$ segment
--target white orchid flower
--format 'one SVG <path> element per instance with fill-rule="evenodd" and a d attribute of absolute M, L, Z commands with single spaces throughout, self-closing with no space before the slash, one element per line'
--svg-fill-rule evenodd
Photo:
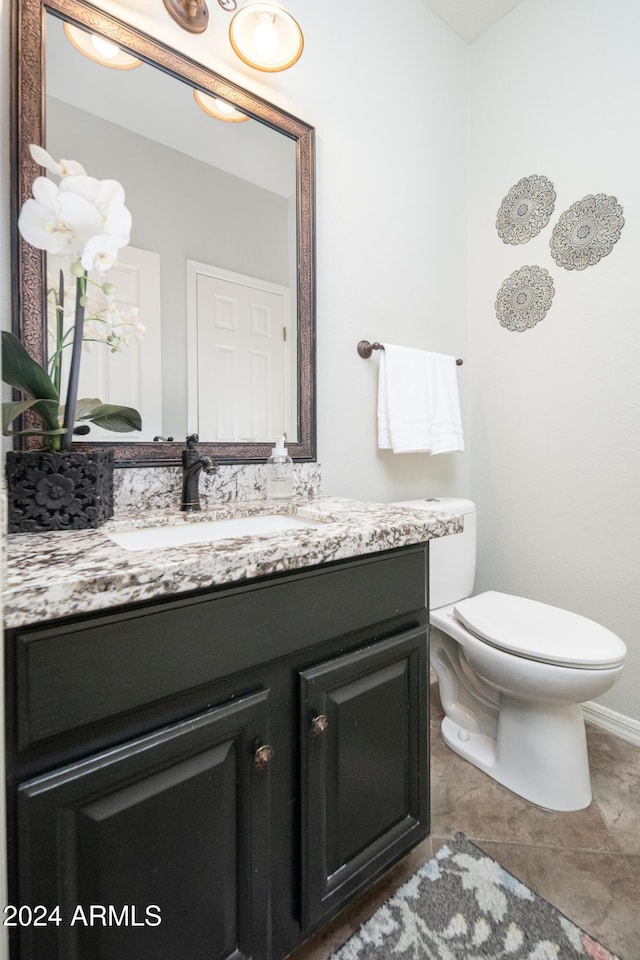
<path fill-rule="evenodd" d="M 114 302 L 110 302 L 106 310 L 105 318 L 111 333 L 114 328 L 126 322 L 124 313 L 120 305 Z"/>
<path fill-rule="evenodd" d="M 104 229 L 106 234 L 118 238 L 120 247 L 127 246 L 130 240 L 130 235 L 132 224 L 132 218 L 129 209 L 121 204 L 113 204 L 109 209 L 104 224 Z"/>
<path fill-rule="evenodd" d="M 81 196 L 70 192 L 64 193 L 51 181 L 39 176 L 33 183 L 33 197 L 26 200 L 22 208 L 18 221 L 18 228 L 24 239 L 34 247 L 45 250 L 51 254 L 79 251 L 87 239 L 102 230 L 102 224 L 99 212 Z"/>
<path fill-rule="evenodd" d="M 113 205 L 125 205 L 125 193 L 123 187 L 118 181 L 110 179 L 99 181 L 98 191 L 95 202 L 99 209 L 105 213 Z"/>
<path fill-rule="evenodd" d="M 130 305 L 127 310 L 125 318 L 125 322 L 131 327 L 135 336 L 138 341 L 142 341 L 146 332 L 146 325 L 139 320 L 139 309 L 137 305 Z"/>
<path fill-rule="evenodd" d="M 120 246 L 126 246 L 129 242 L 132 220 L 130 213 L 124 204 L 125 196 L 124 190 L 119 182 L 114 180 L 100 180 L 87 176 L 74 176 L 63 181 L 60 185 L 61 191 L 76 193 L 82 196 L 98 210 L 101 216 L 103 224 L 103 232 L 108 235 L 120 238 Z"/>
<path fill-rule="evenodd" d="M 129 343 L 129 334 L 142 335 L 142 327 L 136 328 L 137 317 L 131 322 L 121 322 L 122 313 L 113 302 L 115 286 L 89 275 L 94 271 L 103 274 L 115 264 L 118 250 L 129 243 L 131 216 L 125 205 L 125 191 L 117 181 L 92 179 L 77 161 L 55 161 L 43 147 L 30 145 L 33 161 L 61 180 L 59 184 L 44 176 L 37 177 L 33 184 L 32 195 L 23 204 L 18 220 L 19 231 L 26 242 L 50 255 L 48 265 L 53 273 L 55 257 L 61 257 L 66 264 L 59 269 L 57 280 L 48 278 L 47 291 L 48 324 L 53 346 L 46 369 L 31 359 L 29 368 L 18 358 L 14 382 L 31 396 L 31 383 L 38 382 L 36 397 L 47 401 L 62 395 L 62 354 L 66 347 L 71 346 L 71 357 L 64 408 L 55 411 L 44 404 L 42 413 L 48 444 L 52 450 L 71 450 L 74 424 L 78 409 L 77 386 L 83 344 L 94 340 L 105 343 L 113 353 Z M 115 407 L 123 429 L 140 429 L 139 413 L 128 407 Z M 69 297 L 64 278 L 67 273 L 75 279 L 75 297 Z M 99 290 L 104 306 L 92 304 L 89 295 L 93 288 Z M 40 368 L 42 376 L 31 373 L 33 367 Z M 57 428 L 60 419 L 63 430 Z M 85 414 L 82 419 L 93 419 Z"/>
<path fill-rule="evenodd" d="M 64 179 L 60 184 L 61 191 L 68 192 L 72 192 L 82 196 L 95 207 L 99 209 L 97 202 L 101 181 L 94 177 L 85 174 Z"/>
<path fill-rule="evenodd" d="M 79 162 L 72 160 L 68 160 L 62 159 L 57 163 L 45 149 L 35 144 L 31 144 L 29 149 L 33 160 L 50 172 L 63 178 L 68 176 L 85 175 L 85 170 Z"/>
<path fill-rule="evenodd" d="M 109 208 L 113 204 L 120 204 L 124 205 L 125 199 L 124 189 L 118 181 L 112 180 L 100 180 L 99 179 L 86 175 L 64 180 L 60 185 L 60 190 L 67 190 L 79 193 L 99 209 L 105 218 Z"/>
<path fill-rule="evenodd" d="M 92 342 L 104 343 L 106 340 L 106 332 L 103 325 L 92 320 L 86 321 L 85 322 L 83 334 L 83 339 L 86 345 L 83 349 L 85 349 L 89 352 L 91 352 L 91 346 Z"/>
<path fill-rule="evenodd" d="M 99 183 L 97 195 L 94 202 L 103 217 L 105 234 L 121 238 L 120 246 L 126 246 L 129 242 L 132 223 L 132 218 L 130 212 L 125 205 L 125 193 L 120 183 L 114 180 L 104 180 Z"/>
<path fill-rule="evenodd" d="M 85 245 L 81 259 L 82 266 L 88 272 L 94 269 L 102 273 L 110 269 L 117 261 L 117 252 L 124 244 L 119 237 L 108 236 L 101 233 L 90 238 Z"/>

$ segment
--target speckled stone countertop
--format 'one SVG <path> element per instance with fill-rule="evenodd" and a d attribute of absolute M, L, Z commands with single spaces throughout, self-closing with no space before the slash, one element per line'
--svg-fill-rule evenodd
<path fill-rule="evenodd" d="M 222 505 L 196 514 L 182 514 L 177 511 L 153 511 L 117 518 L 94 530 L 37 534 L 14 534 L 7 537 L 3 602 L 5 627 L 17 627 L 214 586 L 221 585 L 386 550 L 460 532 L 464 522 L 460 516 L 411 509 L 394 505 L 320 497 L 278 505 L 257 501 Z M 128 550 L 109 539 L 108 533 L 166 524 L 181 524 L 275 513 L 292 514 L 318 522 L 318 526 L 151 550 Z"/>

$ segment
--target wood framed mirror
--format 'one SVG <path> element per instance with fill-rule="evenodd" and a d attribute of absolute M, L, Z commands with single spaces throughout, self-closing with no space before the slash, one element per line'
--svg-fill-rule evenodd
<path fill-rule="evenodd" d="M 72 130 L 90 142 L 92 125 L 98 121 L 125 128 L 125 137 L 142 136 L 147 148 L 159 151 L 142 168 L 142 176 L 157 168 L 179 174 L 151 189 L 162 207 L 162 190 L 172 190 L 180 200 L 199 175 L 208 177 L 204 190 L 200 181 L 197 209 L 184 215 L 205 218 L 197 229 L 211 240 L 207 249 L 181 242 L 177 261 L 168 261 L 160 228 L 151 224 L 151 213 L 134 216 L 131 246 L 156 255 L 162 282 L 160 316 L 161 381 L 170 396 L 161 396 L 162 414 L 152 414 L 140 439 L 124 434 L 109 434 L 75 444 L 79 449 L 100 442 L 112 446 L 117 466 L 178 464 L 187 434 L 199 432 L 202 451 L 222 462 L 253 462 L 267 459 L 276 436 L 286 432 L 288 451 L 294 460 L 315 461 L 315 145 L 314 128 L 112 16 L 78 0 L 22 0 L 16 4 L 14 198 L 12 233 L 16 249 L 13 276 L 14 330 L 37 362 L 47 362 L 47 264 L 45 255 L 24 242 L 17 232 L 17 215 L 40 169 L 31 158 L 29 144 L 44 145 L 53 156 L 83 160 L 76 147 L 60 153 Z M 242 284 L 255 276 L 268 290 L 283 291 L 283 310 L 291 309 L 283 367 L 284 418 L 279 412 L 268 424 L 263 415 L 271 400 L 249 404 L 263 416 L 257 429 L 233 426 L 230 412 L 219 431 L 215 415 L 197 413 L 207 405 L 194 383 L 209 381 L 227 398 L 233 389 L 242 397 L 244 388 L 234 369 L 200 349 L 204 340 L 200 316 L 193 308 L 201 283 L 208 284 L 213 270 L 215 282 Z M 94 115 L 90 101 L 116 103 L 118 96 L 96 95 L 82 73 L 75 75 L 70 65 L 75 56 L 80 71 L 91 68 L 115 76 L 121 88 L 136 74 L 155 86 L 141 88 L 147 109 L 133 108 L 143 130 L 131 130 L 132 120 Z M 180 142 L 171 141 L 170 100 L 182 96 L 181 115 L 193 109 L 196 123 L 210 123 L 209 131 L 235 128 L 247 131 L 225 159 L 226 169 L 213 173 L 211 160 L 186 141 L 196 133 L 180 131 Z M 141 69 L 119 71 L 94 65 L 59 37 L 67 24 L 111 41 L 141 61 Z M 194 91 L 219 99 L 240 111 L 251 123 L 224 123 L 205 114 L 195 102 Z M 87 161 L 86 168 L 94 176 L 121 180 L 130 206 L 134 162 L 120 170 L 94 170 Z M 253 158 L 263 177 L 272 168 L 275 180 L 259 183 L 233 157 Z M 111 152 L 113 157 L 141 157 L 142 150 L 128 144 Z M 249 200 L 243 194 L 236 207 L 223 212 L 226 199 L 247 185 Z M 270 262 L 278 229 L 284 238 L 278 267 Z M 152 124 L 154 113 L 164 119 L 163 142 L 158 146 Z M 183 341 L 172 341 L 184 316 L 189 332 Z M 273 224 L 264 218 L 263 202 L 277 210 Z M 237 260 L 238 250 L 251 248 L 248 265 Z M 94 144 L 111 142 L 111 134 L 93 134 Z M 64 63 L 64 83 L 55 71 L 61 56 Z M 286 164 L 290 166 L 289 180 L 277 185 Z M 266 143 L 274 155 L 266 163 L 261 151 Z M 27 437 L 25 447 L 37 447 L 38 439 Z M 215 337 L 209 337 L 209 350 L 219 347 Z M 174 443 L 151 438 L 175 436 Z M 75 94 L 70 98 L 64 89 L 65 82 Z M 100 397 L 117 403 L 127 400 Z M 126 93 L 120 100 L 135 100 Z M 175 419 L 167 422 L 167 409 Z"/>

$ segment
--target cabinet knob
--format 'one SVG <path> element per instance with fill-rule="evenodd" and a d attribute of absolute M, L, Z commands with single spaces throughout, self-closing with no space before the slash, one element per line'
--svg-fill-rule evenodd
<path fill-rule="evenodd" d="M 317 738 L 324 734 L 328 726 L 328 719 L 326 715 L 317 715 L 310 718 L 310 733 L 312 737 Z"/>
<path fill-rule="evenodd" d="M 259 746 L 258 746 L 254 753 L 254 760 L 253 760 L 255 768 L 259 770 L 265 769 L 272 761 L 274 756 L 274 750 L 272 746 L 268 744 L 264 744 Z"/>

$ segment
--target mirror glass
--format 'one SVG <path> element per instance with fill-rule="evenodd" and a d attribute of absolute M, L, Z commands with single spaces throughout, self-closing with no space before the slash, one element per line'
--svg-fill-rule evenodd
<path fill-rule="evenodd" d="M 139 434 L 113 434 L 93 428 L 88 442 L 108 442 L 120 463 L 171 462 L 178 459 L 187 434 L 198 433 L 204 448 L 219 459 L 234 461 L 264 459 L 275 437 L 284 433 L 294 459 L 314 459 L 313 306 L 313 129 L 113 19 L 72 0 L 28 1 L 24 6 L 38 13 L 45 43 L 41 77 L 46 126 L 41 116 L 41 139 L 29 138 L 34 129 L 20 114 L 21 183 L 31 184 L 34 164 L 24 156 L 30 142 L 42 142 L 53 157 L 79 160 L 90 175 L 122 183 L 133 222 L 130 242 L 107 277 L 115 285 L 110 314 L 128 343 L 113 353 L 103 344 L 87 343 L 81 366 L 80 394 L 138 408 L 144 424 Z M 87 20 L 85 25 L 141 58 L 133 69 L 113 69 L 92 61 L 71 44 L 67 30 L 79 11 Z M 38 302 L 55 287 L 62 261 L 40 257 Z M 198 105 L 196 91 L 206 107 L 233 105 L 240 110 L 237 123 L 216 119 Z M 44 339 L 42 321 L 36 334 L 31 328 L 28 290 L 19 317 L 23 339 Z M 20 267 L 27 273 L 33 258 L 23 244 Z M 104 323 L 88 327 L 99 337 L 105 333 Z"/>

